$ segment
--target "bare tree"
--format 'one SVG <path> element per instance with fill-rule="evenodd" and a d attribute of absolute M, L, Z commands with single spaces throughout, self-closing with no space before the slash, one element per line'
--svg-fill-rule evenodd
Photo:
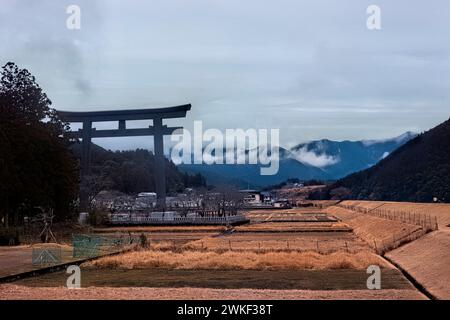
<path fill-rule="evenodd" d="M 244 202 L 244 198 L 243 194 L 239 192 L 236 188 L 229 186 L 220 186 L 215 189 L 210 193 L 210 197 L 208 198 L 209 206 L 213 207 L 219 216 L 236 215 L 242 207 Z"/>

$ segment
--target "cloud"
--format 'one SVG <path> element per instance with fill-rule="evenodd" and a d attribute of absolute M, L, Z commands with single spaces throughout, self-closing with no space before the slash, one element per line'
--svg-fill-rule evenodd
<path fill-rule="evenodd" d="M 336 164 L 340 161 L 339 157 L 330 156 L 325 153 L 317 154 L 313 151 L 308 151 L 306 147 L 303 147 L 296 151 L 292 152 L 292 157 L 297 160 L 305 164 L 320 168 Z"/>
<path fill-rule="evenodd" d="M 36 62 L 43 62 L 45 59 L 51 61 L 53 70 L 57 70 L 58 72 L 53 71 L 59 77 L 68 81 L 72 86 L 82 94 L 89 95 L 92 93 L 92 86 L 86 74 L 85 57 L 83 51 L 83 44 L 75 39 L 60 37 L 36 37 L 25 43 L 24 48 L 25 52 L 29 52 L 28 57 L 30 60 L 31 58 Z"/>
<path fill-rule="evenodd" d="M 413 6 L 406 0 L 380 0 L 376 3 L 382 8 L 383 29 L 375 32 L 366 29 L 366 8 L 369 3 L 354 0 L 337 3 L 333 0 L 306 1 L 284 0 L 277 1 L 239 0 L 216 1 L 206 0 L 189 1 L 177 0 L 128 1 L 112 0 L 76 0 L 82 11 L 81 30 L 66 30 L 66 6 L 73 2 L 48 0 L 24 1 L 3 1 L 0 11 L 0 43 L 1 62 L 13 61 L 30 70 L 53 102 L 55 108 L 74 111 L 87 110 L 159 107 L 190 103 L 193 107 L 187 118 L 175 123 L 189 128 L 195 120 L 203 120 L 208 128 L 280 128 L 280 143 L 284 145 L 326 138 L 338 140 L 387 139 L 408 130 L 425 131 L 448 118 L 450 97 L 450 46 L 447 40 L 450 35 L 449 1 L 415 2 Z M 130 144 L 117 139 L 101 140 L 110 147 L 128 149 Z M 313 163 L 327 163 L 337 160 L 324 155 L 308 155 Z M 147 140 L 132 139 L 142 147 L 148 148 Z"/>
<path fill-rule="evenodd" d="M 401 144 L 406 142 L 412 139 L 418 135 L 418 134 L 414 132 L 409 131 L 396 137 L 387 139 L 369 140 L 362 140 L 363 145 L 366 146 L 370 146 L 375 144 L 388 142 L 392 141 L 398 143 L 396 144 Z"/>

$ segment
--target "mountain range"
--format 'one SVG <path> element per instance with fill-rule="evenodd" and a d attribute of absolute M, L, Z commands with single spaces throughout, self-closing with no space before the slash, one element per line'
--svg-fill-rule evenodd
<path fill-rule="evenodd" d="M 332 195 L 334 190 L 338 190 L 347 189 L 348 193 L 344 198 L 379 200 L 425 202 L 437 201 L 442 202 L 450 202 L 450 119 L 445 122 L 407 142 L 371 168 L 352 174 L 338 181 L 333 185 L 329 187 L 328 196 Z"/>
<path fill-rule="evenodd" d="M 203 164 L 182 164 L 178 166 L 180 170 L 190 173 L 201 173 L 210 185 L 231 184 L 239 187 L 252 188 L 258 188 L 280 183 L 292 178 L 303 180 L 317 179 L 322 180 L 336 180 L 358 171 L 371 167 L 418 134 L 407 132 L 399 136 L 391 139 L 381 140 L 341 141 L 335 141 L 324 139 L 299 144 L 289 149 L 279 147 L 280 159 L 278 174 L 265 176 L 260 174 L 261 165 L 239 164 L 215 164 L 211 165 Z"/>

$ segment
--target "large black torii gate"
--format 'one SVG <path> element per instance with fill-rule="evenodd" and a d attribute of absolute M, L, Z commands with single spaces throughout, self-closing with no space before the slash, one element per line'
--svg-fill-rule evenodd
<path fill-rule="evenodd" d="M 163 210 L 166 208 L 166 182 L 164 156 L 163 136 L 172 134 L 176 129 L 183 129 L 183 127 L 167 127 L 167 125 L 163 125 L 163 119 L 178 118 L 184 118 L 191 107 L 190 103 L 185 105 L 163 108 L 103 111 L 81 112 L 56 111 L 62 121 L 72 123 L 82 123 L 83 127 L 77 131 L 70 131 L 71 136 L 82 140 L 81 169 L 81 180 L 90 173 L 90 148 L 92 138 L 117 137 L 144 136 L 154 136 L 155 165 L 155 182 L 157 198 L 157 207 Z M 146 128 L 126 129 L 126 121 L 132 121 L 133 120 L 153 120 L 153 125 Z M 118 121 L 118 129 L 98 130 L 92 127 L 92 122 L 109 122 L 112 121 Z M 86 210 L 88 203 L 88 195 L 80 191 L 80 206 L 82 210 Z"/>

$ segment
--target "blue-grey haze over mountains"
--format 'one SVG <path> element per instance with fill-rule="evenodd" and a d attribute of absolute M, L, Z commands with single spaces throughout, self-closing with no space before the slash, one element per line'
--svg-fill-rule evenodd
<path fill-rule="evenodd" d="M 194 164 L 184 164 L 180 166 L 181 170 L 191 173 L 200 173 L 206 177 L 208 183 L 213 185 L 229 183 L 241 187 L 252 187 L 257 188 L 280 183 L 292 178 L 303 180 L 317 179 L 324 180 L 335 180 L 355 172 L 366 169 L 374 165 L 411 139 L 417 137 L 415 133 L 408 132 L 392 139 L 380 140 L 346 141 L 333 141 L 325 139 L 299 144 L 289 149 L 280 149 L 280 162 L 278 174 L 265 176 L 260 174 L 260 165 L 240 164 L 231 165 L 227 164 L 220 165 Z"/>

